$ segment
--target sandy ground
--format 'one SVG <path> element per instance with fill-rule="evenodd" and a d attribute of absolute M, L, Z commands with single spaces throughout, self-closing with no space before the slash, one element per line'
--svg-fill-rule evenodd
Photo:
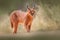
<path fill-rule="evenodd" d="M 20 32 L 16 34 L 0 34 L 0 40 L 60 40 L 60 31 L 56 31 L 44 32 L 40 31 L 42 32 L 31 32 L 29 33 L 25 32 L 21 32 L 20 34 Z"/>

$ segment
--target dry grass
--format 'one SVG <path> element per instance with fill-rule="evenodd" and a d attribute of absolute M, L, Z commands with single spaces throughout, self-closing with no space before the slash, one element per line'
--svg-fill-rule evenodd
<path fill-rule="evenodd" d="M 55 5 L 50 8 L 49 8 L 47 4 L 44 5 L 44 7 L 42 3 L 39 4 L 41 5 L 36 5 L 38 9 L 36 11 L 36 16 L 33 21 L 31 31 L 36 31 L 41 30 L 39 31 L 43 30 L 46 31 L 44 30 L 49 31 L 55 30 L 54 31 L 58 29 L 59 31 L 60 29 L 60 18 L 59 14 L 60 16 L 59 11 L 60 13 L 59 9 L 59 5 L 57 6 L 55 6 Z M 10 25 L 9 16 L 7 14 L 3 14 L 3 16 L 1 16 L 0 25 L 0 32 L 9 33 L 13 32 L 12 31 L 12 29 Z M 21 28 L 19 24 L 18 31 L 19 32 L 26 32 L 25 28 L 21 25 Z"/>

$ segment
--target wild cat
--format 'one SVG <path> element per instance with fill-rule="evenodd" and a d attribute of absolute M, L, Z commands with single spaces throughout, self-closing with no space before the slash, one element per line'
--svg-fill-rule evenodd
<path fill-rule="evenodd" d="M 25 29 L 26 27 L 27 32 L 30 32 L 32 22 L 34 17 L 33 17 L 35 13 L 35 12 L 34 8 L 31 8 L 27 7 L 27 11 L 25 12 L 20 10 L 16 10 L 12 12 L 11 11 L 10 18 L 11 26 L 14 30 L 13 29 L 13 33 L 17 33 L 17 29 L 19 24 L 24 24 Z"/>

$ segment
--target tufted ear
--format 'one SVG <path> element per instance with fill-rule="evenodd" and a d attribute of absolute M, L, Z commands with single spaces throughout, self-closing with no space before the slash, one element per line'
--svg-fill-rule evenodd
<path fill-rule="evenodd" d="M 30 9 L 27 4 L 27 9 L 30 10 Z"/>
<path fill-rule="evenodd" d="M 35 9 L 35 5 L 33 5 L 33 9 Z"/>

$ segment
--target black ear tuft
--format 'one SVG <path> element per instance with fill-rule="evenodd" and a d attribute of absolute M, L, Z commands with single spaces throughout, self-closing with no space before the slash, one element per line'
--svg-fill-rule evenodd
<path fill-rule="evenodd" d="M 27 4 L 27 9 L 30 10 L 30 9 Z"/>

